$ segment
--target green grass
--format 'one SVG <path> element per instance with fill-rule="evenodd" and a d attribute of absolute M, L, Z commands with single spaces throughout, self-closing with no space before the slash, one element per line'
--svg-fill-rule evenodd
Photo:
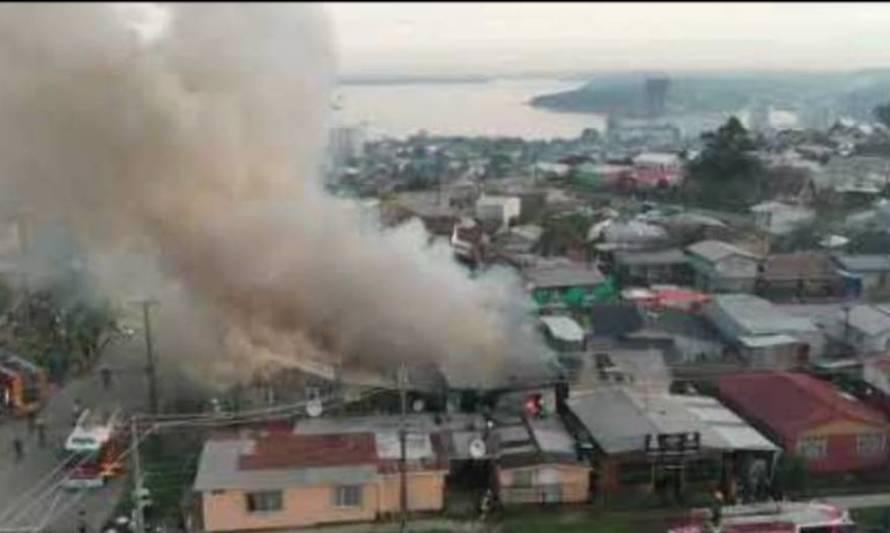
<path fill-rule="evenodd" d="M 639 524 L 634 523 L 630 515 L 613 515 L 582 510 L 541 509 L 508 514 L 501 522 L 503 533 L 545 533 L 549 532 L 570 533 L 635 533 L 643 531 Z"/>
<path fill-rule="evenodd" d="M 875 508 L 854 509 L 850 511 L 852 518 L 860 530 L 865 531 L 878 531 L 882 525 L 884 512 L 890 512 L 890 508 L 886 507 L 873 507 Z M 890 532 L 890 528 L 886 531 Z"/>

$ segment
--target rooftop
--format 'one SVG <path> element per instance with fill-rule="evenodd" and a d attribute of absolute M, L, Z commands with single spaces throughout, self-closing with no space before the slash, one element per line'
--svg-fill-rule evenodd
<path fill-rule="evenodd" d="M 558 339 L 569 342 L 579 342 L 583 341 L 585 335 L 584 331 L 578 323 L 572 318 L 565 316 L 542 316 L 538 319 L 546 326 L 552 336 Z"/>
<path fill-rule="evenodd" d="M 522 273 L 532 288 L 554 288 L 595 285 L 604 281 L 604 276 L 596 267 L 583 264 L 566 264 L 550 266 L 535 266 L 528 268 Z"/>
<path fill-rule="evenodd" d="M 815 279 L 832 279 L 839 278 L 836 269 L 829 256 L 823 253 L 813 252 L 803 252 L 799 253 L 770 255 L 765 261 L 763 275 L 766 279 L 776 281 L 780 280 Z"/>
<path fill-rule="evenodd" d="M 714 297 L 712 304 L 720 309 L 744 332 L 744 336 L 767 335 L 794 332 L 814 332 L 819 330 L 810 318 L 788 314 L 768 301 L 750 294 L 721 294 Z"/>
<path fill-rule="evenodd" d="M 723 450 L 758 450 L 771 451 L 779 449 L 768 440 L 713 398 L 687 395 L 676 395 L 663 392 L 644 393 L 626 387 L 608 386 L 568 399 L 568 405 L 601 448 L 609 454 L 643 451 L 646 435 L 662 433 L 699 432 L 703 448 Z"/>
<path fill-rule="evenodd" d="M 254 454 L 257 441 L 252 439 L 211 439 L 206 442 L 202 451 L 194 486 L 196 491 L 223 490 L 265 490 L 284 489 L 294 487 L 333 484 L 362 484 L 375 480 L 378 470 L 377 465 L 373 462 L 321 467 L 293 467 L 248 469 L 241 466 L 241 460 Z M 361 439 L 367 440 L 367 435 Z"/>
<path fill-rule="evenodd" d="M 853 420 L 869 424 L 887 426 L 887 421 L 879 412 L 854 399 L 843 394 L 828 383 L 819 379 L 802 373 L 784 372 L 759 372 L 723 376 L 717 379 L 717 384 L 721 397 L 745 416 L 766 426 L 784 440 L 793 440 L 800 432 L 829 422 Z"/>
<path fill-rule="evenodd" d="M 849 325 L 867 335 L 877 335 L 885 332 L 890 331 L 890 310 L 884 310 L 881 306 L 863 305 L 858 305 L 850 309 L 848 319 Z"/>
<path fill-rule="evenodd" d="M 614 254 L 616 263 L 630 265 L 665 265 L 685 263 L 687 259 L 683 251 L 677 248 L 669 248 L 669 249 L 654 251 L 619 251 Z"/>
<path fill-rule="evenodd" d="M 692 254 L 699 256 L 711 262 L 717 262 L 734 255 L 737 255 L 757 259 L 756 255 L 728 243 L 722 241 L 712 240 L 704 240 L 687 247 L 687 251 Z"/>
<path fill-rule="evenodd" d="M 890 271 L 890 255 L 848 255 L 844 256 L 835 256 L 835 259 L 843 269 L 853 272 L 875 272 Z"/>

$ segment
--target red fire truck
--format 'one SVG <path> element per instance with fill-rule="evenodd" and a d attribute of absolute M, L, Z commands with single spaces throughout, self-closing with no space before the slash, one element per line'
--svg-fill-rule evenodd
<path fill-rule="evenodd" d="M 120 457 L 126 446 L 123 434 L 119 410 L 106 415 L 86 409 L 80 416 L 74 429 L 65 442 L 65 452 L 74 455 L 72 468 L 64 484 L 65 488 L 87 488 L 103 486 L 107 480 L 119 474 L 123 469 L 123 461 Z"/>

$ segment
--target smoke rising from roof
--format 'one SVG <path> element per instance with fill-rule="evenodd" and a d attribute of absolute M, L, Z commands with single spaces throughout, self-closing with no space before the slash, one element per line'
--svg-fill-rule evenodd
<path fill-rule="evenodd" d="M 112 4 L 3 4 L 0 11 L 0 175 L 0 192 L 45 220 L 63 221 L 87 255 L 89 271 L 111 297 L 153 296 L 161 300 L 158 334 L 162 350 L 208 377 L 226 368 L 237 377 L 266 359 L 285 365 L 307 356 L 388 368 L 396 361 L 446 361 L 454 372 L 480 380 L 493 379 L 514 364 L 513 354 L 538 352 L 537 336 L 527 326 L 515 281 L 500 279 L 471 280 L 439 249 L 426 247 L 424 232 L 416 224 L 389 230 L 365 222 L 351 206 L 324 193 L 318 178 L 325 144 L 329 95 L 334 63 L 327 22 L 316 6 L 279 4 L 170 4 L 167 30 L 148 45 L 143 45 Z"/>

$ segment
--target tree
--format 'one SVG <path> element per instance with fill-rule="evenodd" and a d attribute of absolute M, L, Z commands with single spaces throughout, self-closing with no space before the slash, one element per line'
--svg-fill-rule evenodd
<path fill-rule="evenodd" d="M 760 162 L 751 152 L 757 145 L 738 119 L 733 116 L 718 130 L 701 135 L 705 145 L 700 155 L 688 164 L 689 185 L 694 198 L 703 204 L 740 209 L 754 203 L 759 196 L 762 187 L 764 170 Z"/>
<path fill-rule="evenodd" d="M 873 114 L 877 120 L 885 126 L 890 127 L 890 103 L 886 103 L 876 106 L 873 111 Z"/>

